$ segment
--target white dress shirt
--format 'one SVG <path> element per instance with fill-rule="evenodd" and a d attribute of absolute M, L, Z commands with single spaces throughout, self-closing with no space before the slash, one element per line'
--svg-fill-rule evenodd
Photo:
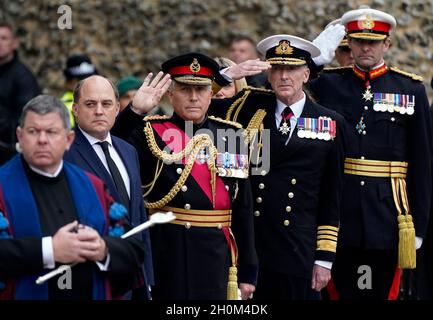
<path fill-rule="evenodd" d="M 96 143 L 103 141 L 108 141 L 108 146 L 109 152 L 111 157 L 115 163 L 120 173 L 125 184 L 126 189 L 129 197 L 130 197 L 130 181 L 128 173 L 125 166 L 122 161 L 120 156 L 113 146 L 111 136 L 109 132 L 107 136 L 104 140 L 100 140 L 92 136 L 85 132 L 78 126 L 78 128 L 83 134 L 89 142 L 98 156 L 101 161 L 109 174 L 111 175 L 108 164 L 107 162 L 101 146 Z"/>
<path fill-rule="evenodd" d="M 291 131 L 290 131 L 286 144 L 287 146 L 288 141 L 291 137 L 295 128 L 296 128 L 297 120 L 301 115 L 305 105 L 306 99 L 305 93 L 303 93 L 303 95 L 302 99 L 288 107 L 290 107 L 294 115 L 290 120 Z M 276 127 L 279 128 L 280 123 L 282 119 L 282 113 L 287 106 L 283 102 L 278 99 L 277 100 L 277 105 L 275 113 Z"/>

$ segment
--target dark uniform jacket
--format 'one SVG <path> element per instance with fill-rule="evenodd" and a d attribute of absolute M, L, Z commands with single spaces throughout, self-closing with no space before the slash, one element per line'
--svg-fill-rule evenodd
<path fill-rule="evenodd" d="M 6 146 L 9 145 L 13 146 L 16 141 L 15 132 L 22 109 L 28 101 L 39 94 L 40 90 L 36 80 L 32 73 L 20 61 L 16 53 L 10 62 L 0 66 L 0 142 Z"/>
<path fill-rule="evenodd" d="M 231 263 L 231 257 L 228 243 L 222 229 L 215 227 L 201 227 L 173 224 L 155 225 L 151 230 L 151 238 L 155 278 L 155 286 L 152 291 L 153 298 L 158 299 L 226 299 L 226 293 L 228 277 L 228 270 Z M 232 230 L 237 243 L 238 253 L 238 282 L 242 282 L 255 284 L 257 272 L 257 258 L 254 246 L 254 239 L 251 188 L 247 179 L 220 177 L 228 191 L 232 210 Z M 126 109 L 120 116 L 116 125 L 116 134 L 122 136 L 122 132 L 129 134 L 128 125 L 141 123 L 137 129 L 133 132 L 129 140 L 137 149 L 141 166 L 141 177 L 144 185 L 153 181 L 158 160 L 151 152 L 143 130 L 143 118 Z M 212 203 L 198 182 L 190 174 L 179 193 L 166 206 L 188 210 L 213 210 Z M 185 166 L 181 163 L 165 164 L 150 193 L 145 199 L 150 202 L 156 201 L 167 195 L 178 179 Z M 200 129 L 208 129 L 213 133 L 215 145 L 219 147 L 218 152 L 223 152 L 227 151 L 224 143 L 217 143 L 216 139 L 224 140 L 221 136 L 217 137 L 217 130 L 236 129 L 236 128 L 215 120 L 207 118 L 200 126 L 194 126 L 194 134 Z M 170 120 L 159 117 L 147 117 L 151 124 L 168 122 L 185 131 L 185 121 L 175 114 Z M 162 151 L 168 146 L 154 130 L 155 141 Z M 210 181 L 201 181 L 206 184 Z"/>
<path fill-rule="evenodd" d="M 406 181 L 410 209 L 413 216 L 417 236 L 425 237 L 430 202 L 431 186 L 429 141 L 431 126 L 428 111 L 428 103 L 424 87 L 417 76 L 403 72 L 395 68 L 390 68 L 382 75 L 370 79 L 371 93 L 409 95 L 415 99 L 415 111 L 413 115 L 377 111 L 373 109 L 373 98 L 369 101 L 362 99 L 366 88 L 364 80 L 356 76 L 352 67 L 324 71 L 318 78 L 311 81 L 311 88 L 315 96 L 321 104 L 340 113 L 345 119 L 347 124 L 346 131 L 348 144 L 346 156 L 350 158 L 408 162 L 408 169 Z M 345 174 L 339 245 L 358 247 L 368 249 L 396 249 L 398 242 L 397 212 L 393 198 L 390 178 L 365 177 Z M 356 128 L 362 116 L 365 127 L 358 132 Z"/>
<path fill-rule="evenodd" d="M 250 176 L 253 191 L 255 224 L 256 244 L 260 267 L 268 270 L 310 279 L 315 260 L 334 261 L 339 221 L 339 207 L 342 183 L 344 151 L 340 127 L 343 121 L 341 116 L 313 102 L 307 97 L 301 117 L 310 118 L 329 117 L 337 121 L 337 134 L 335 140 L 302 139 L 297 136 L 298 125 L 286 146 L 280 142 L 275 118 L 276 98 L 272 91 L 249 88 L 230 100 L 212 100 L 210 112 L 223 115 L 228 111 L 230 118 L 235 118 L 247 128 L 255 112 L 259 109 L 266 111 L 263 123 L 265 130 L 269 130 L 270 140 L 263 139 L 263 153 L 270 152 L 270 169 L 264 167 Z M 317 244 L 318 238 L 329 244 L 333 243 L 334 249 L 325 249 Z M 324 228 L 321 236 L 316 235 L 319 226 Z"/>

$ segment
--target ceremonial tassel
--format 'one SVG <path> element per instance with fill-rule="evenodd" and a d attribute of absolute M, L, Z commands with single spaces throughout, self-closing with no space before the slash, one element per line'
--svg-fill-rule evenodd
<path fill-rule="evenodd" d="M 399 240 L 398 255 L 399 266 L 403 269 L 416 269 L 416 256 L 415 235 L 415 231 L 414 226 L 411 215 L 398 215 L 399 236 Z"/>
<path fill-rule="evenodd" d="M 227 290 L 227 300 L 238 300 L 238 292 L 237 273 L 237 267 L 235 266 L 233 266 L 229 268 L 229 274 Z"/>

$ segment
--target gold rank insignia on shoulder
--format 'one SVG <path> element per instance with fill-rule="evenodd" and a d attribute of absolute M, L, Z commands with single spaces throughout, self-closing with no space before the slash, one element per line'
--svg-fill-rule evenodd
<path fill-rule="evenodd" d="M 315 139 L 327 141 L 332 140 L 336 137 L 336 121 L 328 117 L 323 116 L 318 118 L 297 118 L 297 136 L 302 139 Z"/>
<path fill-rule="evenodd" d="M 149 121 L 162 120 L 166 120 L 171 118 L 165 115 L 150 115 L 145 117 L 144 116 L 143 121 Z"/>
<path fill-rule="evenodd" d="M 222 123 L 228 125 L 232 126 L 238 129 L 243 129 L 242 124 L 241 124 L 237 122 L 223 119 L 218 117 L 212 116 L 208 116 L 209 119 L 214 121 Z"/>
<path fill-rule="evenodd" d="M 227 152 L 223 153 L 217 153 L 216 161 L 216 165 L 218 172 L 219 177 L 230 177 L 244 179 L 248 178 L 248 171 L 249 165 L 248 156 L 244 154 L 233 154 Z"/>
<path fill-rule="evenodd" d="M 384 112 L 405 114 L 409 115 L 413 115 L 415 111 L 415 95 L 410 95 L 394 93 L 374 93 L 373 106 L 373 110 L 377 112 Z"/>
<path fill-rule="evenodd" d="M 423 77 L 418 75 L 417 74 L 404 71 L 398 68 L 393 66 L 394 67 L 390 67 L 390 70 L 394 72 L 405 76 L 417 81 L 423 81 Z"/>
<path fill-rule="evenodd" d="M 273 90 L 269 89 L 255 87 L 249 86 L 245 87 L 244 90 L 246 90 L 256 92 L 262 93 L 273 94 L 274 92 Z"/>

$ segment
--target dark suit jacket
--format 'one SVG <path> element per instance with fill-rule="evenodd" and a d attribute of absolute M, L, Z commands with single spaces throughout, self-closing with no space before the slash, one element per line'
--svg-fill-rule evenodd
<path fill-rule="evenodd" d="M 143 201 L 141 189 L 140 169 L 138 159 L 137 152 L 134 147 L 125 141 L 111 135 L 113 145 L 120 156 L 127 170 L 130 180 L 130 220 L 133 227 L 134 227 L 147 220 L 147 216 Z M 69 151 L 64 154 L 64 159 L 79 166 L 84 170 L 89 172 L 95 175 L 104 181 L 115 201 L 120 202 L 120 198 L 113 181 L 109 173 L 106 169 L 91 145 L 86 138 L 78 128 L 75 129 L 76 137 Z M 145 280 L 148 285 L 152 285 L 154 281 L 153 276 L 153 268 L 150 241 L 149 232 L 145 230 L 142 234 L 145 252 L 144 268 L 145 272 Z"/>

